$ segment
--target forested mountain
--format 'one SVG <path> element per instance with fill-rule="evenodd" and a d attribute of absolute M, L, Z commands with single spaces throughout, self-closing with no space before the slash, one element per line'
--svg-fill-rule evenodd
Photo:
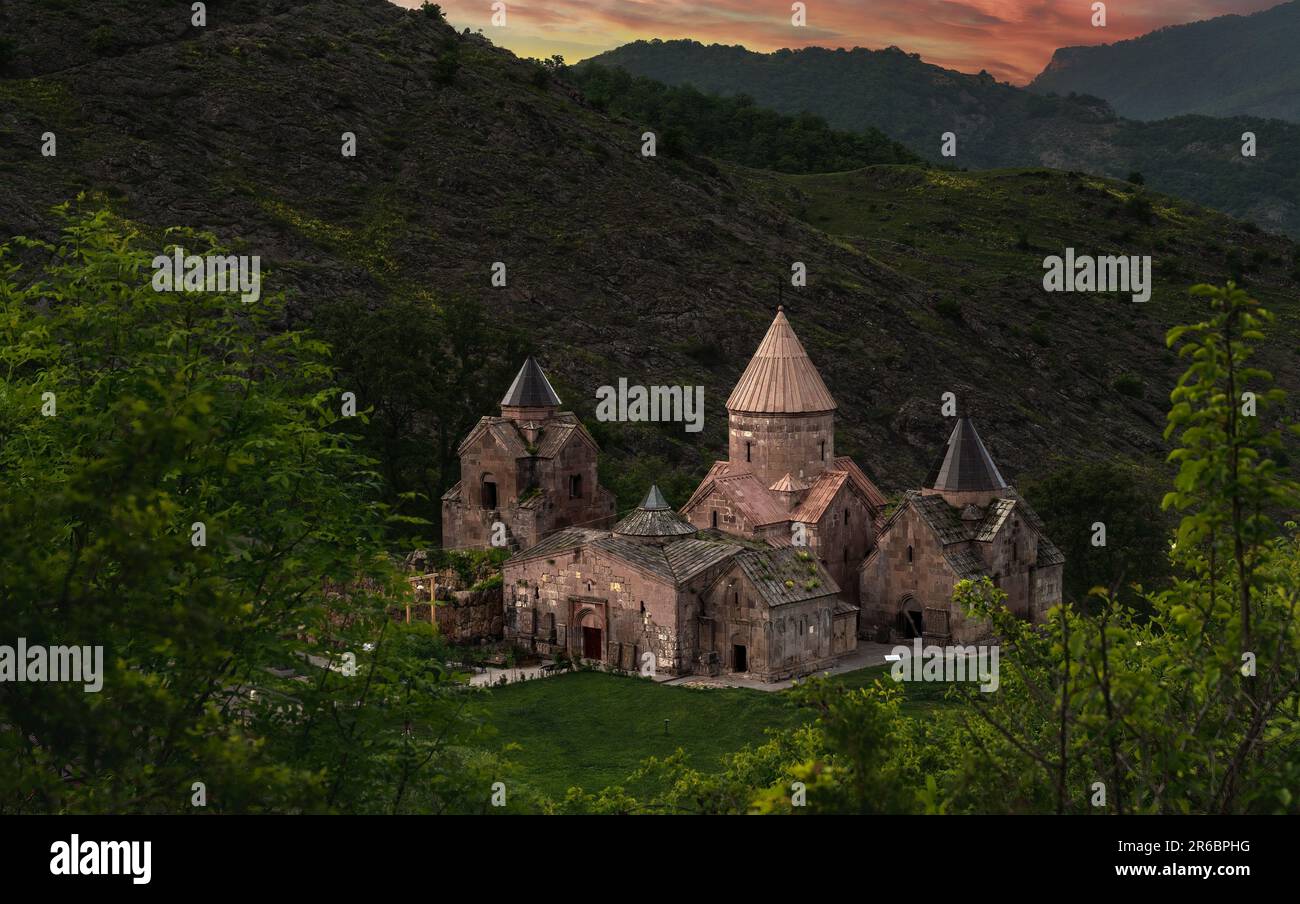
<path fill-rule="evenodd" d="M 1152 187 L 1249 219 L 1264 227 L 1300 234 L 1300 125 L 1247 117 L 1224 119 L 1190 115 L 1152 123 L 1122 119 L 1106 101 L 1087 95 L 1059 96 L 1041 94 L 998 82 L 986 73 L 970 75 L 934 66 L 896 48 L 877 51 L 811 48 L 757 54 L 742 47 L 656 40 L 633 42 L 582 63 L 613 66 L 672 85 L 689 84 L 705 92 L 751 95 L 758 104 L 792 116 L 806 110 L 824 117 L 835 128 L 858 130 L 876 128 L 928 159 L 969 168 L 1044 166 L 1122 178 L 1138 170 Z M 1241 135 L 1248 130 L 1258 134 L 1257 156 L 1243 159 Z M 941 157 L 942 134 L 956 134 L 956 158 Z"/>
<path fill-rule="evenodd" d="M 1121 116 L 1149 121 L 1192 113 L 1224 117 L 1247 116 L 1300 121 L 1300 1 L 1295 0 L 1249 16 L 1231 15 L 1164 28 L 1137 38 L 1112 44 L 1058 48 L 1048 66 L 1028 87 L 1039 93 L 1085 93 L 1105 98 Z"/>
<path fill-rule="evenodd" d="M 669 152 L 693 152 L 751 167 L 791 173 L 833 172 L 884 163 L 923 164 L 923 158 L 872 127 L 861 132 L 831 129 L 822 117 L 807 113 L 787 116 L 759 106 L 747 94 L 727 97 L 703 93 L 688 85 L 672 87 L 648 78 L 632 76 L 624 70 L 592 64 L 564 70 L 596 108 L 618 116 L 639 119 L 663 129 Z"/>
<path fill-rule="evenodd" d="M 676 502 L 725 445 L 725 398 L 781 301 L 839 404 L 839 439 L 887 489 L 910 487 L 923 477 L 945 428 L 935 399 L 949 389 L 981 401 L 983 432 L 1008 475 L 1029 471 L 1065 449 L 1073 456 L 1162 455 L 1160 406 L 1177 370 L 1162 333 L 1192 310 L 1185 286 L 1244 271 L 1266 302 L 1295 292 L 1293 244 L 1129 183 L 1037 171 L 999 180 L 900 166 L 871 167 L 838 188 L 833 212 L 763 184 L 762 172 L 714 160 L 708 132 L 688 156 L 642 156 L 642 133 L 688 121 L 604 113 L 561 74 L 450 28 L 441 18 L 376 0 L 252 0 L 212 9 L 207 28 L 192 28 L 186 15 L 163 27 L 155 10 L 122 0 L 94 7 L 14 0 L 3 7 L 16 50 L 1 86 L 0 235 L 53 236 L 51 206 L 89 190 L 147 229 L 188 226 L 262 258 L 268 279 L 291 292 L 286 324 L 322 333 L 371 416 L 370 438 L 392 493 L 421 492 L 401 510 L 436 520 L 439 494 L 458 477 L 455 444 L 477 417 L 492 410 L 524 352 L 537 353 L 566 403 L 586 418 L 603 446 L 607 478 L 625 504 L 657 478 Z M 1041 259 L 1068 246 L 1155 256 L 1156 294 L 1144 305 L 1113 297 L 1047 297 L 1041 291 Z M 624 376 L 632 383 L 705 385 L 707 426 L 701 435 L 660 424 L 604 424 L 594 420 L 595 390 Z M 1092 102 L 1045 99 L 976 78 L 980 97 L 1057 111 L 1046 119 L 1082 131 L 1105 113 Z M 898 52 L 872 56 L 901 72 L 922 65 Z M 1122 391 L 1121 375 L 1141 371 L 1143 399 Z M 1267 357 L 1283 379 L 1297 367 L 1293 356 Z M 794 261 L 808 267 L 807 288 L 790 288 Z M 40 136 L 57 134 L 58 157 L 42 157 Z M 492 287 L 491 267 L 506 264 L 507 286 Z M 340 138 L 356 135 L 357 156 L 343 156 Z M 917 107 L 903 79 L 898 108 Z"/>

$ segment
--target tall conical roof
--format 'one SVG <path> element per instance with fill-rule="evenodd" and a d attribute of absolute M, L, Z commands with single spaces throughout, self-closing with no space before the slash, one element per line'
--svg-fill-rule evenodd
<path fill-rule="evenodd" d="M 941 491 L 953 492 L 999 490 L 1008 486 L 981 440 L 969 416 L 964 416 L 959 419 L 948 440 L 944 452 L 932 468 L 924 486 Z"/>
<path fill-rule="evenodd" d="M 529 356 L 519 371 L 500 404 L 505 407 L 535 408 L 546 407 L 558 407 L 561 403 L 544 372 L 533 356 Z"/>
<path fill-rule="evenodd" d="M 808 356 L 784 314 L 783 308 L 779 308 L 776 316 L 726 403 L 727 410 L 761 413 L 794 414 L 832 411 L 837 407 L 819 373 Z"/>
<path fill-rule="evenodd" d="M 669 506 L 657 485 L 652 485 L 645 499 L 640 507 L 641 510 L 650 511 L 654 511 L 671 510 Z"/>
<path fill-rule="evenodd" d="M 671 508 L 656 485 L 652 486 L 641 506 L 617 523 L 613 529 L 614 535 L 649 538 L 665 538 L 686 536 L 696 533 L 697 529 Z"/>

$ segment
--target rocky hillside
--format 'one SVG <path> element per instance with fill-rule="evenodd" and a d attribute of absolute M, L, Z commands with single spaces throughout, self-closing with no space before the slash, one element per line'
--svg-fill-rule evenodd
<path fill-rule="evenodd" d="M 1231 15 L 1162 29 L 1140 37 L 1112 44 L 1058 49 L 1046 69 L 1028 86 L 1036 92 L 1085 93 L 1105 98 L 1122 117 L 1151 120 L 1189 114 L 1263 117 L 1300 122 L 1300 2 L 1294 0 L 1250 16 Z"/>
<path fill-rule="evenodd" d="M 318 301 L 339 299 L 373 308 L 401 295 L 443 305 L 467 297 L 487 305 L 494 319 L 524 329 L 564 399 L 584 416 L 605 444 L 611 481 L 656 475 L 687 486 L 724 447 L 725 399 L 781 299 L 840 405 L 841 442 L 890 490 L 916 484 L 945 434 L 937 393 L 958 390 L 983 411 L 984 434 L 1010 476 L 1043 464 L 1053 456 L 1158 455 L 1162 446 L 1159 401 L 1175 365 L 1159 341 L 1162 327 L 1191 312 L 1175 288 L 1192 279 L 1226 277 L 1234 254 L 1268 294 L 1294 293 L 1293 245 L 1200 210 L 1154 195 L 1152 228 L 1123 214 L 1126 189 L 1113 183 L 1029 175 L 998 185 L 998 204 L 981 207 L 965 182 L 937 183 L 911 167 L 885 167 L 850 176 L 836 205 L 819 199 L 828 186 L 693 160 L 640 155 L 643 124 L 609 117 L 552 74 L 426 14 L 375 0 L 209 2 L 206 28 L 191 27 L 187 5 L 110 1 L 93 4 L 8 0 L 0 27 L 14 45 L 0 89 L 0 236 L 51 234 L 50 207 L 83 191 L 98 192 L 147 228 L 190 225 L 264 260 L 269 285 L 291 289 L 297 325 L 309 324 Z M 1134 253 L 1147 247 L 1173 258 L 1156 299 L 1144 306 L 1103 298 L 1045 299 L 1033 264 L 1045 248 L 1092 243 L 1094 235 Z M 705 384 L 707 424 L 703 434 L 687 434 L 677 425 L 596 424 L 595 389 L 622 377 L 636 384 Z M 1117 376 L 1133 369 L 1145 388 L 1142 400 L 1115 388 Z M 1053 220 L 1014 255 L 1016 226 Z M 787 285 L 792 261 L 806 263 L 810 285 L 797 293 Z M 835 219 L 860 216 L 884 223 L 886 237 Z M 491 266 L 506 263 L 508 287 L 491 288 Z M 41 156 L 41 134 L 57 134 L 57 157 Z M 357 136 L 356 158 L 339 153 L 345 131 Z M 1080 371 L 1096 370 L 1080 394 Z M 420 350 L 392 347 L 393 358 Z"/>
<path fill-rule="evenodd" d="M 790 115 L 805 110 L 823 116 L 833 127 L 859 130 L 875 127 L 934 162 L 972 168 L 1045 166 L 1119 178 L 1141 171 L 1150 186 L 1254 221 L 1262 227 L 1300 236 L 1300 125 L 1248 117 L 1225 119 L 1191 115 L 1154 123 L 1122 119 L 1106 101 L 1089 95 L 1061 96 L 1041 94 L 998 82 L 986 73 L 971 75 L 937 67 L 894 47 L 880 51 L 813 48 L 756 53 L 741 47 L 679 41 L 638 41 L 592 58 L 592 63 L 622 67 L 633 74 L 722 94 L 749 94 L 760 104 Z M 1247 130 L 1259 135 L 1257 157 L 1242 158 L 1240 136 Z M 948 131 L 957 135 L 957 157 L 941 158 L 941 136 Z"/>

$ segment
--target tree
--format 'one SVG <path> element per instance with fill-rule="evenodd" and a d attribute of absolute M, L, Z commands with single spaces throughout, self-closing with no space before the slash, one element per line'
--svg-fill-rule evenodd
<path fill-rule="evenodd" d="M 423 781 L 425 809 L 469 806 L 464 784 L 480 781 L 448 739 L 465 716 L 465 699 L 427 652 L 432 641 L 390 623 L 385 610 L 405 588 L 386 554 L 379 474 L 344 427 L 327 346 L 306 334 L 277 332 L 283 300 L 272 292 L 250 306 L 227 294 L 153 291 L 150 262 L 165 246 L 107 210 L 62 206 L 63 236 L 57 245 L 19 238 L 0 248 L 0 543 L 0 637 L 37 644 L 103 647 L 102 689 L 94 694 L 70 682 L 0 682 L 0 812 L 194 812 L 195 783 L 203 784 L 207 811 L 405 810 L 415 774 L 450 776 L 436 796 Z M 172 230 L 167 237 L 192 254 L 219 251 L 211 236 Z M 484 784 L 475 788 L 473 806 L 487 794 Z"/>
<path fill-rule="evenodd" d="M 1088 605 L 1092 587 L 1105 587 L 1129 605 L 1145 609 L 1145 596 L 1131 589 L 1135 584 L 1150 590 L 1162 589 L 1171 571 L 1168 560 L 1169 526 L 1160 506 L 1162 493 L 1154 478 L 1131 463 L 1117 460 L 1106 462 L 1054 462 L 1045 476 L 1024 482 L 1020 490 L 1044 521 L 1049 535 L 1066 556 L 1064 598 L 1079 605 Z M 1105 524 L 1106 546 L 1093 546 L 1093 524 Z"/>

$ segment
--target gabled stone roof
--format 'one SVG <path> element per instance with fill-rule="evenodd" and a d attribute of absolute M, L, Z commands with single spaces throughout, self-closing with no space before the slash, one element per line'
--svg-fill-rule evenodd
<path fill-rule="evenodd" d="M 728 411 L 781 414 L 829 412 L 837 407 L 818 371 L 806 353 L 783 312 L 779 307 L 777 314 L 726 403 Z"/>
<path fill-rule="evenodd" d="M 1010 515 L 1018 506 L 1017 500 L 1009 498 L 999 498 L 989 505 L 973 534 L 973 539 L 983 542 L 990 542 L 995 538 Z"/>
<path fill-rule="evenodd" d="M 1065 560 L 1063 552 L 1046 536 L 1040 533 L 1038 540 L 1036 566 L 1041 567 L 1064 564 Z"/>
<path fill-rule="evenodd" d="M 748 520 L 756 526 L 762 526 L 780 523 L 789 519 L 790 515 L 776 500 L 753 472 L 746 471 L 717 478 L 715 482 L 719 490 L 738 507 Z"/>
<path fill-rule="evenodd" d="M 756 589 L 763 601 L 771 607 L 831 595 L 838 595 L 841 589 L 822 565 L 804 548 L 773 548 L 766 550 L 745 550 L 736 556 L 736 562 Z M 792 586 L 785 586 L 788 580 Z"/>
<path fill-rule="evenodd" d="M 834 459 L 835 469 L 846 471 L 849 475 L 851 481 L 873 507 L 883 509 L 887 503 L 885 496 L 850 456 L 839 456 Z"/>
<path fill-rule="evenodd" d="M 968 541 L 972 538 L 970 525 L 961 521 L 956 510 L 945 501 L 941 495 L 924 495 L 917 491 L 908 491 L 905 505 L 910 505 L 933 531 L 941 544 L 946 545 Z M 899 512 L 904 508 L 900 506 Z"/>
<path fill-rule="evenodd" d="M 466 450 L 486 432 L 493 442 L 515 458 L 534 457 L 542 459 L 554 459 L 571 439 L 577 438 L 597 450 L 595 441 L 573 413 L 561 412 L 538 422 L 540 433 L 536 447 L 531 450 L 514 419 L 497 416 L 483 416 L 458 445 L 458 454 L 463 456 Z"/>
<path fill-rule="evenodd" d="M 675 575 L 666 557 L 663 548 L 657 545 L 640 543 L 614 535 L 607 535 L 592 541 L 589 545 L 594 549 L 601 551 L 671 583 L 676 583 Z"/>
<path fill-rule="evenodd" d="M 500 403 L 504 407 L 538 408 L 549 407 L 558 407 L 561 403 L 544 372 L 533 356 L 529 356 L 522 366 Z"/>
<path fill-rule="evenodd" d="M 945 554 L 945 559 L 959 580 L 966 579 L 976 579 L 987 574 L 983 561 L 974 553 L 969 550 Z"/>
<path fill-rule="evenodd" d="M 1007 489 L 1007 485 L 977 433 L 969 416 L 960 418 L 949 437 L 943 453 L 933 466 L 925 483 L 925 487 L 948 492 L 983 491 L 998 491 Z"/>
<path fill-rule="evenodd" d="M 744 548 L 736 544 L 722 541 L 687 538 L 667 544 L 663 550 L 666 559 L 679 584 L 684 583 L 709 568 L 738 554 Z"/>
<path fill-rule="evenodd" d="M 819 522 L 839 491 L 850 478 L 846 471 L 823 471 L 814 481 L 807 495 L 799 506 L 789 516 L 790 520 L 810 524 Z"/>
<path fill-rule="evenodd" d="M 546 557 L 573 551 L 585 545 L 608 535 L 607 531 L 576 527 L 571 527 L 556 532 L 546 537 L 533 546 L 519 552 L 512 557 L 510 561 L 520 561 Z"/>

